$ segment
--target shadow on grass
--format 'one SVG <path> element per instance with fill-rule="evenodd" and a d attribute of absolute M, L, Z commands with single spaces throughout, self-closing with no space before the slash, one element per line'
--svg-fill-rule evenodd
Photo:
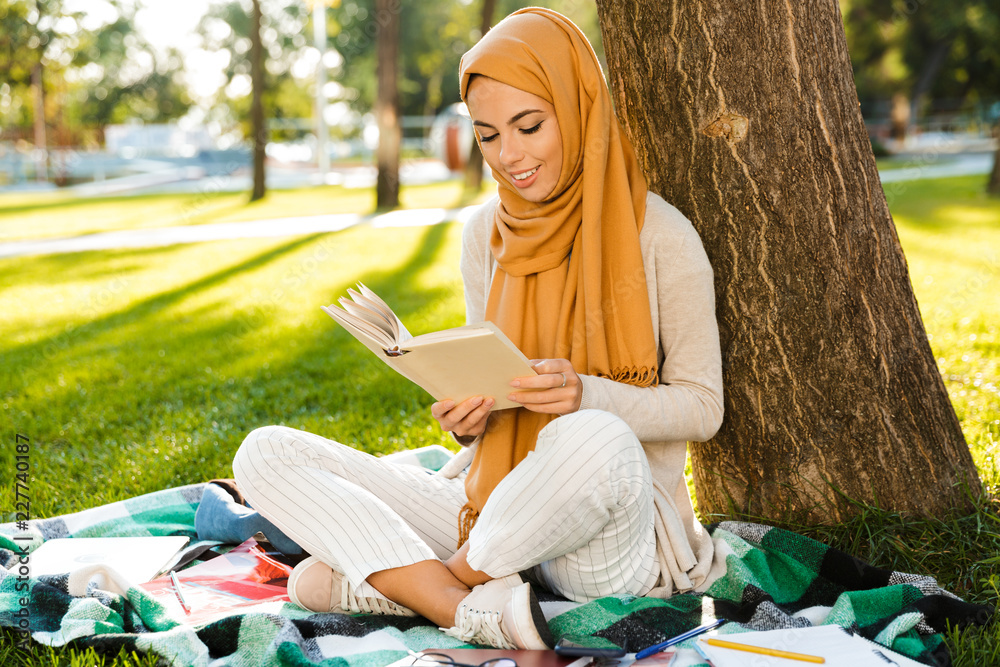
<path fill-rule="evenodd" d="M 147 269 L 150 261 L 160 261 L 172 254 L 182 251 L 186 247 L 181 244 L 139 248 L 112 249 L 86 252 L 99 252 L 102 262 L 80 262 L 81 253 L 64 253 L 13 258 L 0 274 L 3 283 L 0 287 L 1 292 L 5 286 L 28 284 L 35 286 L 58 285 L 107 278 L 122 278 L 130 273 Z"/>
<path fill-rule="evenodd" d="M 221 270 L 177 288 L 143 300 L 124 310 L 113 313 L 50 337 L 38 340 L 23 346 L 12 348 L 0 356 L 0 362 L 7 364 L 19 361 L 31 363 L 39 361 L 39 355 L 45 359 L 50 359 L 61 351 L 65 351 L 72 347 L 79 346 L 95 337 L 132 323 L 198 292 L 220 284 L 229 279 L 261 267 L 312 242 L 325 234 L 315 234 L 297 239 L 233 266 Z"/>
<path fill-rule="evenodd" d="M 232 457 L 246 433 L 258 426 L 280 422 L 332 436 L 371 452 L 388 451 L 425 444 L 427 438 L 444 439 L 429 416 L 430 397 L 394 372 L 317 309 L 316 321 L 307 328 L 285 328 L 265 313 L 262 318 L 214 317 L 211 304 L 195 315 L 186 312 L 183 319 L 170 318 L 169 308 L 185 298 L 215 287 L 241 286 L 240 276 L 305 248 L 324 235 L 314 235 L 288 243 L 154 296 L 68 332 L 5 352 L 1 361 L 8 370 L 37 366 L 37 372 L 11 373 L 3 395 L 12 402 L 8 414 L 14 428 L 26 429 L 46 463 L 34 484 L 40 516 L 50 516 L 174 486 L 230 475 Z M 453 294 L 451 285 L 418 280 L 421 273 L 436 264 L 451 225 L 429 226 L 399 266 L 382 268 L 374 259 L 358 265 L 361 272 L 348 283 L 328 287 L 340 295 L 358 279 L 383 296 L 403 320 L 435 308 L 441 298 Z M 11 454 L 5 449 L 0 455 L 1 462 Z"/>
<path fill-rule="evenodd" d="M 254 409 L 248 412 L 259 421 L 243 423 L 245 431 L 277 421 L 307 429 L 320 421 L 345 427 L 332 435 L 345 442 L 356 442 L 373 453 L 403 448 L 394 432 L 394 420 L 411 418 L 415 413 L 426 419 L 432 399 L 421 389 L 403 378 L 374 356 L 349 334 L 331 321 L 321 324 L 309 339 L 299 338 L 302 343 L 294 355 L 271 367 L 268 373 L 259 373 L 252 383 L 263 388 L 268 396 L 266 400 L 249 403 Z M 333 294 L 343 294 L 357 282 L 362 282 L 382 297 L 405 325 L 410 318 L 451 293 L 449 287 L 419 287 L 418 275 L 434 264 L 443 246 L 449 227 L 444 224 L 429 227 L 409 259 L 399 267 L 367 272 L 344 284 L 332 287 Z M 278 374 L 288 377 L 306 378 L 305 385 L 276 387 L 272 379 Z"/>

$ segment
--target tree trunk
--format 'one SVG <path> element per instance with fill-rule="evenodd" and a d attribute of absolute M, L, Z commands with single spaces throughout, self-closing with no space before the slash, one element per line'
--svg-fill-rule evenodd
<path fill-rule="evenodd" d="M 994 129 L 994 136 L 997 141 L 997 149 L 994 156 L 994 163 L 988 183 L 987 190 L 991 195 L 1000 196 L 1000 123 Z"/>
<path fill-rule="evenodd" d="M 401 6 L 399 0 L 376 0 L 375 9 L 378 28 L 376 43 L 377 55 L 377 97 L 375 111 L 379 133 L 379 140 L 376 157 L 377 165 L 376 201 L 378 209 L 393 209 L 399 206 L 399 180 L 401 129 L 397 81 L 399 34 L 399 17 Z"/>
<path fill-rule="evenodd" d="M 33 112 L 35 155 L 35 179 L 39 182 L 46 182 L 48 178 L 48 159 L 44 94 L 43 67 L 40 61 L 31 70 L 31 85 L 33 93 L 34 108 Z"/>
<path fill-rule="evenodd" d="M 465 180 L 464 187 L 467 193 L 476 194 L 481 190 L 483 178 L 483 157 L 477 141 L 473 139 L 465 167 Z M 491 27 L 496 4 L 496 0 L 483 0 L 480 29 L 480 35 L 484 37 Z"/>
<path fill-rule="evenodd" d="M 949 36 L 939 42 L 935 42 L 928 56 L 924 62 L 910 95 L 910 133 L 920 117 L 921 106 L 925 97 L 932 87 L 949 55 L 955 38 Z"/>
<path fill-rule="evenodd" d="M 658 0 L 597 0 L 611 82 L 622 122 L 633 142 L 651 187 L 693 220 L 714 268 L 726 393 L 724 426 L 710 442 L 691 446 L 699 509 L 705 514 L 742 512 L 773 518 L 836 522 L 855 509 L 842 495 L 889 509 L 933 515 L 968 506 L 961 484 L 980 490 L 978 475 L 928 342 L 862 120 L 837 0 L 749 4 L 732 0 L 665 2 Z"/>
<path fill-rule="evenodd" d="M 265 153 L 267 141 L 267 132 L 263 107 L 264 83 L 264 58 L 261 34 L 262 13 L 259 0 L 253 0 L 252 19 L 250 31 L 251 45 L 251 75 L 252 89 L 251 124 L 253 135 L 253 187 L 250 200 L 255 201 L 264 197 L 266 192 L 265 177 Z"/>
<path fill-rule="evenodd" d="M 330 165 L 329 152 L 329 131 L 325 118 L 327 99 L 325 90 L 326 82 L 326 65 L 324 57 L 327 51 L 326 2 L 314 2 L 312 16 L 314 32 L 314 45 L 320 56 L 316 66 L 315 96 L 316 132 L 316 148 L 317 166 L 320 177 L 320 183 L 325 184 Z"/>

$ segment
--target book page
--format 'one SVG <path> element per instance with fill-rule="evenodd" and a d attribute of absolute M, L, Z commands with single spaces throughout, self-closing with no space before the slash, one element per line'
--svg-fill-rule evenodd
<path fill-rule="evenodd" d="M 385 349 L 392 348 L 395 344 L 384 331 L 366 322 L 353 318 L 342 309 L 335 306 L 321 306 L 321 310 L 325 312 L 353 336 L 377 355 L 384 356 Z"/>
<path fill-rule="evenodd" d="M 341 297 L 338 301 L 342 308 L 350 314 L 364 321 L 369 323 L 385 332 L 387 336 L 393 339 L 393 330 L 391 322 L 387 321 L 382 314 L 357 303 L 346 297 Z"/>
<path fill-rule="evenodd" d="M 360 303 L 370 305 L 383 314 L 393 330 L 393 337 L 397 345 L 399 345 L 413 337 L 389 306 L 376 294 L 362 283 L 358 283 L 361 294 L 357 295 L 356 291 L 352 296 L 353 299 L 356 295 L 361 298 L 354 298 Z M 349 289 L 349 294 L 353 291 Z"/>

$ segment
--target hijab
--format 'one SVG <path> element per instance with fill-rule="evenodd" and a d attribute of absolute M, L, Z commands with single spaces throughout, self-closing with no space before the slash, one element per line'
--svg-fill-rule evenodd
<path fill-rule="evenodd" d="M 490 249 L 497 263 L 487 299 L 486 314 L 530 359 L 568 358 L 575 371 L 647 388 L 658 383 L 657 356 L 639 239 L 644 218 L 647 186 L 631 145 L 618 123 L 599 62 L 585 35 L 567 18 L 549 9 L 529 8 L 514 12 L 490 30 L 460 61 L 460 91 L 465 100 L 472 75 L 482 75 L 540 97 L 553 104 L 562 139 L 562 168 L 553 192 L 541 203 L 524 200 L 503 174 L 493 170 L 500 194 L 490 237 Z M 534 447 L 539 431 L 556 416 L 517 408 L 492 413 L 466 479 L 468 502 L 459 516 L 459 545 L 463 544 L 492 490 Z"/>

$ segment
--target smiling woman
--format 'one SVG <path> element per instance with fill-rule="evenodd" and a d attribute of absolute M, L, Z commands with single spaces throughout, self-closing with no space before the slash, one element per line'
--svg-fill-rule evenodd
<path fill-rule="evenodd" d="M 532 588 L 521 573 L 561 596 L 582 602 L 613 595 L 660 595 L 708 588 L 716 575 L 713 541 L 695 519 L 683 477 L 687 441 L 711 438 L 722 419 L 721 363 L 711 267 L 689 220 L 648 190 L 631 145 L 620 128 L 595 53 L 578 27 L 551 10 L 531 8 L 516 12 L 493 28 L 461 61 L 460 86 L 485 157 L 498 184 L 498 196 L 479 208 L 464 227 L 461 263 L 468 323 L 492 321 L 531 359 L 536 375 L 513 379 L 507 399 L 520 407 L 494 411 L 494 395 L 431 404 L 431 415 L 467 449 L 435 476 L 373 457 L 317 435 L 279 426 L 259 428 L 248 436 L 234 458 L 234 474 L 249 503 L 313 555 L 296 567 L 288 583 L 291 601 L 311 611 L 423 615 L 462 641 L 508 648 L 545 649 L 552 639 Z"/>

